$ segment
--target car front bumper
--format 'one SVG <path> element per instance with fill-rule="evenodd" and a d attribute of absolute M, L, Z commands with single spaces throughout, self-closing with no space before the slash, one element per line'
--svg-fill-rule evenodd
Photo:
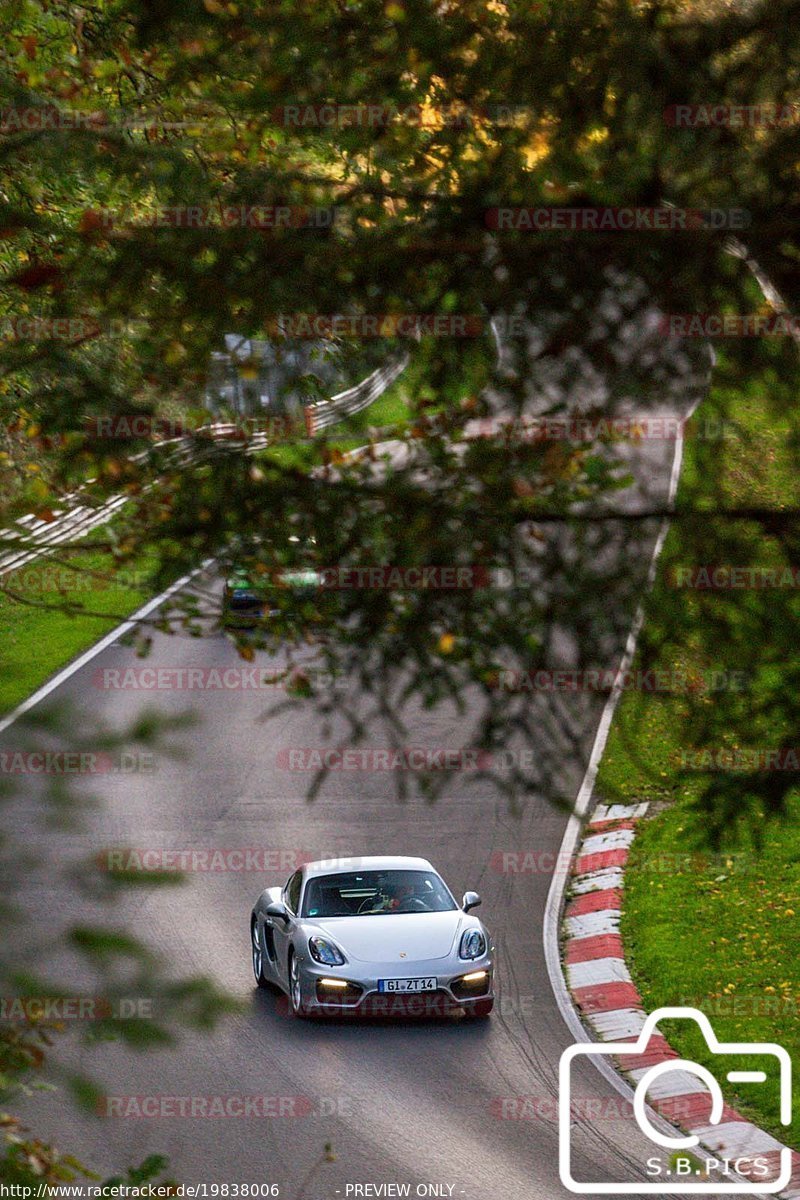
<path fill-rule="evenodd" d="M 355 964 L 351 962 L 339 967 L 320 965 L 309 957 L 299 962 L 303 1004 L 307 1011 L 332 1014 L 411 1016 L 443 1014 L 467 1007 L 474 1001 L 487 1001 L 493 999 L 493 961 L 490 954 L 475 960 L 440 959 L 404 964 L 400 971 L 396 961 L 389 964 Z M 390 992 L 379 991 L 379 980 L 436 978 L 436 989 L 432 991 Z M 323 983 L 322 980 L 333 981 L 339 986 Z M 465 976 L 479 976 L 471 980 L 465 980 Z"/>

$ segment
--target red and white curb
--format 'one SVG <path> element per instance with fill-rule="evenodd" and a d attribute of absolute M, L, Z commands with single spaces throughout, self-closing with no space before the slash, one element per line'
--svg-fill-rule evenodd
<path fill-rule="evenodd" d="M 598 805 L 585 828 L 572 868 L 570 895 L 564 911 L 564 968 L 573 1003 L 599 1041 L 634 1041 L 642 1031 L 647 1013 L 627 967 L 619 931 L 624 883 L 624 872 L 638 821 L 647 813 L 647 803 L 632 805 Z M 711 1094 L 697 1076 L 677 1069 L 655 1081 L 649 1091 L 650 1105 L 664 1119 L 699 1138 L 702 1148 L 715 1157 L 766 1160 L 773 1179 L 777 1174 L 783 1145 L 726 1104 L 720 1124 L 709 1125 Z M 657 1034 L 650 1040 L 647 1054 L 636 1056 L 633 1063 L 618 1057 L 617 1066 L 635 1084 L 655 1063 L 680 1057 L 663 1036 Z M 779 1194 L 786 1200 L 800 1200 L 800 1153 L 792 1151 L 792 1177 L 788 1189 Z M 749 1177 L 754 1187 L 765 1180 L 755 1172 Z"/>

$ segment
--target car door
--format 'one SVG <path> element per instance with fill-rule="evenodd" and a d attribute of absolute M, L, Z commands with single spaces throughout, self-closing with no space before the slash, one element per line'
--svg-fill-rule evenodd
<path fill-rule="evenodd" d="M 274 932 L 274 938 L 276 967 L 283 981 L 288 985 L 288 952 L 291 941 L 296 929 L 299 911 L 300 896 L 302 889 L 303 874 L 301 869 L 294 872 L 287 882 L 283 890 L 281 898 L 288 911 L 289 917 L 288 922 L 277 920 L 270 921 Z"/>

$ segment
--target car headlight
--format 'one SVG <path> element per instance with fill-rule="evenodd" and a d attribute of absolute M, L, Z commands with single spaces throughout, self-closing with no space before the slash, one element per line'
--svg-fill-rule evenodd
<path fill-rule="evenodd" d="M 326 965 L 343 965 L 346 960 L 337 947 L 320 936 L 311 936 L 308 943 L 311 956 L 318 963 Z"/>
<path fill-rule="evenodd" d="M 460 943 L 459 954 L 459 958 L 470 960 L 480 958 L 486 951 L 486 940 L 483 933 L 478 929 L 468 929 L 463 935 Z"/>

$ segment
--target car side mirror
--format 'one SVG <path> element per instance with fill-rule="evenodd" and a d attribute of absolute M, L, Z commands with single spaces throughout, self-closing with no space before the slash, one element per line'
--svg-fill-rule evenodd
<path fill-rule="evenodd" d="M 480 896 L 477 892 L 471 891 L 466 891 L 462 900 L 462 908 L 464 912 L 467 912 L 483 903 Z"/>
<path fill-rule="evenodd" d="M 290 915 L 286 905 L 281 901 L 273 901 L 266 906 L 266 915 L 276 920 L 288 923 L 290 919 Z"/>

